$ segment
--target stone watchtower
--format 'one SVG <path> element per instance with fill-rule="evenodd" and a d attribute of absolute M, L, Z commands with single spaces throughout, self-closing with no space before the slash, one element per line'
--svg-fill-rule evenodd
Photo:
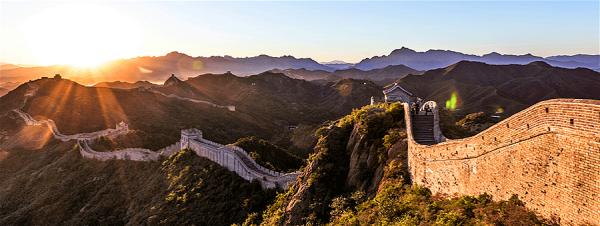
<path fill-rule="evenodd" d="M 116 129 L 120 131 L 128 131 L 128 124 L 122 121 L 120 122 L 116 125 Z"/>
<path fill-rule="evenodd" d="M 195 128 L 191 128 L 193 129 L 185 129 L 181 131 L 181 140 L 180 138 L 181 149 L 184 149 L 189 148 L 189 144 L 191 140 L 194 140 L 202 138 L 202 131 Z"/>
<path fill-rule="evenodd" d="M 410 104 L 415 101 L 416 97 L 416 96 L 402 87 L 397 83 L 394 83 L 393 85 L 387 88 L 383 91 L 384 97 L 385 102 L 398 102 L 408 103 Z"/>

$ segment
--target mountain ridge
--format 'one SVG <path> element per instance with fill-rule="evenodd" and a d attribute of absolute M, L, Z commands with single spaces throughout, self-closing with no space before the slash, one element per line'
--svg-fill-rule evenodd
<path fill-rule="evenodd" d="M 480 55 L 468 54 L 450 50 L 439 50 L 431 49 L 424 52 L 419 52 L 403 46 L 402 48 L 393 50 L 388 55 L 376 56 L 370 58 L 366 58 L 357 63 L 354 67 L 365 70 L 376 69 L 391 65 L 403 64 L 418 70 L 429 70 L 448 66 L 455 63 L 463 60 L 484 62 L 490 64 L 527 64 L 536 61 L 544 61 L 554 66 L 569 68 L 583 67 L 593 69 L 600 67 L 600 55 L 583 54 L 569 55 L 561 55 L 545 57 L 535 56 L 529 53 L 521 55 L 501 54 L 496 52 Z"/>
<path fill-rule="evenodd" d="M 275 57 L 263 54 L 250 57 L 214 56 L 206 57 L 202 56 L 194 57 L 184 53 L 173 51 L 161 56 L 145 56 L 111 61 L 95 69 L 78 68 L 66 65 L 58 65 L 27 67 L 23 66 L 17 67 L 0 68 L 0 82 L 22 82 L 46 75 L 62 74 L 71 76 L 69 78 L 84 84 L 94 84 L 107 81 L 119 81 L 132 82 L 144 80 L 156 83 L 164 81 L 170 73 L 180 75 L 184 78 L 209 73 L 219 74 L 229 72 L 242 76 L 247 76 L 273 70 L 288 70 L 286 69 L 330 72 L 355 68 L 367 71 L 394 65 L 404 65 L 419 71 L 423 71 L 445 67 L 463 60 L 479 61 L 491 64 L 526 64 L 536 61 L 544 61 L 553 66 L 572 68 L 582 67 L 600 71 L 600 55 L 584 54 L 550 56 L 545 58 L 528 54 L 520 55 L 502 54 L 495 52 L 482 55 L 467 54 L 449 50 L 437 50 L 431 49 L 424 52 L 420 52 L 404 47 L 391 51 L 389 55 L 375 56 L 366 58 L 355 64 L 335 61 L 320 63 L 310 58 L 298 58 L 288 55 Z"/>

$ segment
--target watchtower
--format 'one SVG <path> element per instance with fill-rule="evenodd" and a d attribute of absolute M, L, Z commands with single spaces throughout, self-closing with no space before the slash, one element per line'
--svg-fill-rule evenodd
<path fill-rule="evenodd" d="M 194 140 L 202 138 L 202 131 L 198 129 L 194 128 L 190 128 L 192 129 L 185 129 L 181 131 L 181 137 L 180 141 L 181 145 L 181 149 L 184 149 L 189 148 L 189 144 L 191 140 Z"/>
<path fill-rule="evenodd" d="M 122 121 L 120 122 L 116 125 L 116 129 L 120 131 L 127 131 L 128 129 L 128 124 Z"/>
<path fill-rule="evenodd" d="M 410 103 L 414 102 L 415 97 L 416 96 L 402 87 L 397 83 L 393 83 L 395 84 L 388 88 L 383 91 L 384 97 L 385 102 L 398 102 L 396 101 L 412 104 Z"/>

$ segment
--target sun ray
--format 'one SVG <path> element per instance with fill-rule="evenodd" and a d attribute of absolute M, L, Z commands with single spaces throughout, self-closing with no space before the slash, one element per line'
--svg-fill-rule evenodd
<path fill-rule="evenodd" d="M 95 90 L 98 105 L 100 109 L 99 114 L 103 117 L 104 123 L 106 126 L 110 127 L 121 121 L 128 122 L 128 118 L 122 107 L 120 103 L 114 94 L 115 90 L 110 88 L 91 88 Z"/>

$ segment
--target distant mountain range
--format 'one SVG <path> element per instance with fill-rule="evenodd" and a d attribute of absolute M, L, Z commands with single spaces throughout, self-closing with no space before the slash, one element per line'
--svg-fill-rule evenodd
<path fill-rule="evenodd" d="M 0 97 L 4 95 L 18 86 L 21 83 L 11 82 L 0 82 Z"/>
<path fill-rule="evenodd" d="M 569 56 L 553 56 L 545 58 L 529 54 L 523 55 L 505 55 L 494 52 L 480 56 L 445 50 L 430 50 L 423 52 L 419 52 L 403 47 L 392 51 L 389 55 L 379 56 L 364 59 L 356 64 L 339 61 L 324 62 L 319 63 L 309 58 L 296 58 L 292 56 L 275 57 L 264 55 L 240 58 L 228 56 L 194 57 L 178 52 L 172 52 L 162 56 L 151 57 L 149 56 L 113 61 L 95 70 L 81 69 L 63 65 L 36 67 L 29 67 L 6 64 L 0 64 L 0 82 L 22 82 L 42 76 L 51 76 L 58 73 L 65 75 L 70 79 L 87 84 L 110 81 L 119 81 L 134 82 L 139 81 L 162 82 L 172 73 L 184 78 L 209 73 L 217 74 L 229 72 L 239 76 L 248 76 L 272 70 L 280 71 L 294 78 L 300 78 L 308 80 L 318 80 L 336 78 L 349 78 L 368 79 L 379 83 L 391 77 L 397 78 L 405 75 L 402 71 L 395 75 L 382 75 L 390 72 L 388 66 L 402 65 L 415 71 L 425 71 L 449 66 L 463 60 L 483 62 L 490 64 L 526 64 L 536 61 L 542 61 L 554 66 L 569 68 L 585 67 L 594 70 L 600 70 L 600 55 L 587 55 L 581 54 Z M 384 71 L 370 71 L 380 68 Z"/>
<path fill-rule="evenodd" d="M 369 70 L 386 67 L 390 65 L 397 65 L 402 64 L 418 70 L 428 70 L 445 67 L 463 60 L 470 61 L 476 61 L 491 64 L 497 64 L 501 65 L 510 64 L 527 64 L 536 61 L 542 61 L 554 66 L 569 68 L 573 68 L 582 67 L 596 70 L 600 68 L 600 55 L 587 55 L 581 54 L 570 56 L 553 56 L 545 58 L 529 54 L 523 55 L 505 55 L 494 52 L 480 56 L 445 50 L 430 50 L 423 52 L 418 52 L 408 48 L 402 47 L 391 52 L 389 55 L 379 56 L 364 59 L 355 65 L 356 69 Z"/>
<path fill-rule="evenodd" d="M 12 64 L 10 64 L 0 63 L 0 70 L 6 70 L 11 69 L 20 68 L 20 66 Z"/>
<path fill-rule="evenodd" d="M 523 65 L 492 65 L 480 62 L 462 61 L 446 67 L 428 71 L 421 75 L 410 75 L 403 78 L 398 81 L 400 85 L 425 100 L 434 100 L 444 107 L 444 103 L 454 95 L 458 98 L 456 107 L 460 112 L 467 113 L 482 111 L 503 113 L 508 116 L 540 101 L 555 98 L 567 98 L 600 99 L 600 73 L 586 68 L 569 69 L 552 66 L 545 62 L 538 61 Z"/>
<path fill-rule="evenodd" d="M 355 64 L 344 62 L 345 61 L 333 60 L 335 61 L 326 62 L 322 62 L 320 63 L 331 68 L 338 70 L 348 69 L 353 67 L 354 65 Z"/>
<path fill-rule="evenodd" d="M 281 70 L 277 69 L 271 71 L 273 72 L 282 73 L 292 78 L 301 79 L 309 81 L 334 81 L 340 79 L 347 78 L 365 80 L 369 80 L 381 85 L 385 85 L 410 74 L 422 74 L 422 72 L 403 65 L 392 65 L 384 68 L 365 71 L 354 68 L 336 70 L 332 72 L 320 70 L 292 69 Z"/>
<path fill-rule="evenodd" d="M 334 71 L 335 69 L 321 64 L 309 58 L 296 58 L 291 56 L 273 57 L 265 55 L 261 55 L 253 57 L 239 58 L 227 56 L 197 57 L 193 57 L 177 52 L 172 52 L 164 56 L 152 57 L 147 56 L 114 61 L 102 66 L 96 70 L 86 70 L 63 65 L 34 67 L 25 67 L 5 69 L 0 70 L 0 82 L 13 81 L 17 81 L 22 82 L 44 76 L 52 76 L 57 73 L 65 75 L 70 79 L 87 84 L 94 84 L 99 82 L 112 81 L 122 81 L 133 82 L 143 80 L 154 82 L 164 81 L 170 74 L 175 74 L 181 77 L 192 77 L 202 74 L 211 73 L 216 74 L 230 72 L 239 76 L 247 76 L 261 73 L 270 70 L 278 68 L 285 69 L 300 69 Z"/>

